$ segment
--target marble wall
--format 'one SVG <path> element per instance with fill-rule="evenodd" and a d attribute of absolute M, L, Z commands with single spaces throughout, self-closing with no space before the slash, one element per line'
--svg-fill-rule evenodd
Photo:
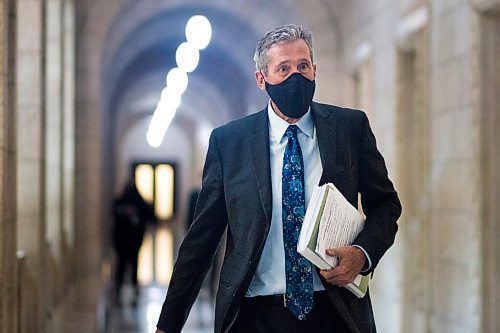
<path fill-rule="evenodd" d="M 480 120 L 484 108 L 476 106 L 482 90 L 498 89 L 498 80 L 477 87 L 482 77 L 480 69 L 485 64 L 480 55 L 498 53 L 497 47 L 486 49 L 477 44 L 481 37 L 476 26 L 487 17 L 490 21 L 495 4 L 481 3 L 481 8 L 488 8 L 489 13 L 478 14 L 478 9 L 466 0 L 444 1 L 388 1 L 369 2 L 359 1 L 340 4 L 336 9 L 346 15 L 339 16 L 344 46 L 344 69 L 355 67 L 356 49 L 364 43 L 370 44 L 372 72 L 371 93 L 373 103 L 367 110 L 388 165 L 403 200 L 403 213 L 396 242 L 375 274 L 372 291 L 378 327 L 382 332 L 494 332 L 496 328 L 486 326 L 484 318 L 492 309 L 483 305 L 484 290 L 493 265 L 488 263 L 493 255 L 484 253 L 484 236 L 491 230 L 498 233 L 498 223 L 490 220 L 489 229 L 484 229 L 485 219 L 484 215 L 485 197 L 481 191 L 497 177 L 483 174 L 485 159 L 480 152 L 486 149 L 496 162 L 499 151 L 491 152 L 492 140 L 481 140 L 483 127 Z M 498 299 L 498 291 L 490 289 L 488 298 Z M 489 43 L 498 30 L 495 26 L 489 30 Z M 494 129 L 499 122 L 492 115 Z"/>

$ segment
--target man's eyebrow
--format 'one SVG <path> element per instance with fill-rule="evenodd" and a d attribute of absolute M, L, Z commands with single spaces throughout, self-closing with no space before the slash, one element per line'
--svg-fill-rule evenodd
<path fill-rule="evenodd" d="M 310 64 L 312 63 L 310 59 L 308 58 L 300 58 L 298 61 L 298 63 L 301 63 L 306 62 Z M 288 64 L 292 61 L 288 60 L 282 60 L 284 61 L 279 62 L 277 66 L 278 67 L 282 66 L 280 65 Z"/>
<path fill-rule="evenodd" d="M 281 67 L 279 66 L 290 63 L 290 60 L 284 60 L 280 62 L 279 62 L 277 66 L 277 67 Z"/>
<path fill-rule="evenodd" d="M 298 62 L 306 62 L 311 63 L 311 60 L 308 58 L 302 58 L 298 60 L 300 61 Z"/>

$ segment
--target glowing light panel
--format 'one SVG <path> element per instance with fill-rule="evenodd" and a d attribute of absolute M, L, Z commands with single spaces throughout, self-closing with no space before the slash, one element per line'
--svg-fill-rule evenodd
<path fill-rule="evenodd" d="M 168 72 L 166 79 L 166 83 L 167 87 L 168 87 L 180 95 L 186 91 L 188 84 L 188 76 L 186 72 L 177 67 L 175 67 Z"/>
<path fill-rule="evenodd" d="M 209 20 L 205 16 L 199 15 L 195 15 L 190 18 L 187 22 L 185 32 L 187 41 L 199 50 L 206 48 L 210 42 L 212 34 L 212 28 Z"/>
<path fill-rule="evenodd" d="M 188 84 L 188 77 L 187 73 L 194 71 L 198 65 L 200 57 L 199 51 L 207 47 L 210 42 L 212 34 L 212 29 L 210 21 L 204 15 L 194 15 L 188 21 L 185 28 L 186 40 L 188 41 L 180 44 L 176 51 L 176 62 L 178 67 L 171 69 L 166 76 L 166 85 L 161 94 L 161 98 L 155 110 L 148 129 L 146 136 L 148 144 L 153 147 L 159 147 L 163 140 L 164 135 L 176 112 L 181 102 L 181 95 L 186 91 Z"/>
<path fill-rule="evenodd" d="M 199 50 L 193 45 L 188 42 L 183 42 L 185 43 L 180 44 L 176 52 L 176 62 L 178 67 L 187 73 L 189 73 L 193 71 L 197 68 L 199 60 Z"/>

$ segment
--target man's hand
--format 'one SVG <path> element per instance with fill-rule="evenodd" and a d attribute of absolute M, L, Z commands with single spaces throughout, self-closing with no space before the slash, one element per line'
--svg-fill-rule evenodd
<path fill-rule="evenodd" d="M 330 256 L 334 256 L 338 257 L 339 262 L 337 266 L 328 270 L 321 270 L 320 273 L 323 278 L 330 284 L 334 285 L 343 286 L 353 282 L 357 275 L 361 272 L 366 260 L 365 256 L 362 250 L 356 247 L 349 246 L 331 249 L 326 250 L 326 254 Z"/>

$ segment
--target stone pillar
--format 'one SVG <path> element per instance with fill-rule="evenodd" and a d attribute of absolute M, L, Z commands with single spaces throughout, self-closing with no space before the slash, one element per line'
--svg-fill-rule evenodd
<path fill-rule="evenodd" d="M 101 282 L 102 244 L 102 212 L 104 208 L 102 204 L 103 178 L 102 166 L 103 154 L 102 125 L 103 117 L 100 98 L 102 92 L 99 88 L 99 78 L 102 73 L 100 65 L 101 60 L 100 45 L 96 47 L 92 42 L 90 38 L 105 32 L 99 31 L 102 27 L 91 22 L 79 21 L 85 25 L 76 25 L 76 35 L 79 39 L 76 55 L 76 110 L 75 114 L 76 160 L 75 211 L 74 241 L 75 247 L 75 293 L 78 300 L 76 306 L 79 313 L 97 314 L 98 303 L 103 291 Z M 97 316 L 87 318 L 84 324 L 91 329 L 96 330 Z"/>
<path fill-rule="evenodd" d="M 62 108 L 61 104 L 62 100 L 62 51 L 61 0 L 47 0 L 46 19 L 46 25 L 47 29 L 46 38 L 46 57 L 45 61 L 46 79 L 45 91 L 46 95 L 46 127 L 45 131 L 46 147 L 45 155 L 46 161 L 46 213 L 47 231 L 46 236 L 52 255 L 56 256 L 57 261 L 60 253 L 61 245 L 60 241 L 61 225 L 61 189 L 62 179 L 61 175 L 62 165 L 61 161 L 62 151 Z"/>
<path fill-rule="evenodd" d="M 72 281 L 74 277 L 74 233 L 75 167 L 75 58 L 75 23 L 74 0 L 64 0 L 63 5 L 63 93 L 62 99 L 63 115 L 62 151 L 63 155 L 62 166 L 63 170 L 62 179 L 63 213 L 62 211 L 63 225 L 62 238 L 63 258 L 66 282 Z"/>
<path fill-rule="evenodd" d="M 1 0 L 0 5 L 0 123 L 0 332 L 17 332 L 18 319 L 17 294 L 18 287 L 16 257 L 16 168 L 15 111 L 15 57 L 16 53 L 15 44 L 15 2 L 11 0 Z"/>
<path fill-rule="evenodd" d="M 402 272 L 403 280 L 401 311 L 402 316 L 400 329 L 405 332 L 426 332 L 430 321 L 427 311 L 432 292 L 431 258 L 432 260 L 429 232 L 430 171 L 429 164 L 430 141 L 429 136 L 429 102 L 428 93 L 430 88 L 429 67 L 429 47 L 428 8 L 422 5 L 403 18 L 398 27 L 399 33 L 397 44 L 396 114 L 396 126 L 398 154 L 397 178 L 399 182 L 399 194 L 404 206 L 403 213 L 399 223 L 402 248 Z"/>
<path fill-rule="evenodd" d="M 476 11 L 473 22 L 474 45 L 472 47 L 472 73 L 474 80 L 474 84 L 472 88 L 472 108 L 479 118 L 480 134 L 480 158 L 481 164 L 480 171 L 482 235 L 482 292 L 481 307 L 482 311 L 481 332 L 491 333 L 500 331 L 500 288 L 498 284 L 498 276 L 500 272 L 500 244 L 498 240 L 500 233 L 500 209 L 498 202 L 500 195 L 500 178 L 498 170 L 500 169 L 500 151 L 498 147 L 500 140 L 500 116 L 498 110 L 498 106 L 500 102 L 500 64 L 497 59 L 500 52 L 500 0 L 471 0 L 471 3 Z"/>
<path fill-rule="evenodd" d="M 45 187 L 43 192 L 44 198 L 42 215 L 45 220 L 45 240 L 47 248 L 45 254 L 46 274 L 47 278 L 45 286 L 45 291 L 49 300 L 47 310 L 46 329 L 50 331 L 56 331 L 61 317 L 58 307 L 65 289 L 63 281 L 62 262 L 62 173 L 62 89 L 63 83 L 62 76 L 62 0 L 46 0 L 45 17 L 46 22 L 45 47 L 45 104 L 44 123 L 45 127 L 43 133 L 45 143 L 43 148 L 45 165 L 43 174 Z"/>
<path fill-rule="evenodd" d="M 471 68 L 474 38 L 471 32 L 473 11 L 468 3 L 463 1 L 442 1 L 434 0 L 431 4 L 432 21 L 430 25 L 431 35 L 431 84 L 430 129 L 431 151 L 430 155 L 431 173 L 430 183 L 431 189 L 429 207 L 430 219 L 429 223 L 430 229 L 429 239 L 432 257 L 432 285 L 431 302 L 427 308 L 430 318 L 429 332 L 481 332 L 481 290 L 480 286 L 483 274 L 481 252 L 481 198 L 479 142 L 480 130 L 477 119 L 477 114 L 471 104 L 474 78 L 471 74 Z"/>
<path fill-rule="evenodd" d="M 40 331 L 45 321 L 47 297 L 45 290 L 46 267 L 44 263 L 45 253 L 45 220 L 42 215 L 42 204 L 44 188 L 44 137 L 43 133 L 44 123 L 44 66 L 43 59 L 44 47 L 43 43 L 44 35 L 44 6 L 42 0 L 17 0 L 18 17 L 17 24 L 17 66 L 18 72 L 17 85 L 18 97 L 16 102 L 17 114 L 17 134 L 18 148 L 17 171 L 18 176 L 17 197 L 17 231 L 18 251 L 22 251 L 26 255 L 20 276 L 22 289 L 20 313 L 22 326 L 19 331 L 24 332 Z"/>

